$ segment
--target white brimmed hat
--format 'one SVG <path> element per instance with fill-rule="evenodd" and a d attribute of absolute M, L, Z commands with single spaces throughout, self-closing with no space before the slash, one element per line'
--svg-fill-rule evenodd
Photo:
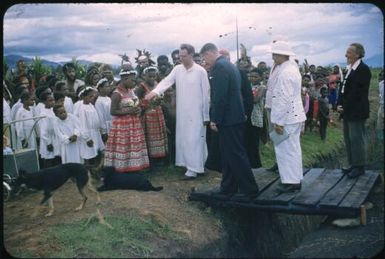
<path fill-rule="evenodd" d="M 295 55 L 287 41 L 277 40 L 272 43 L 270 53 L 284 55 L 291 56 Z"/>

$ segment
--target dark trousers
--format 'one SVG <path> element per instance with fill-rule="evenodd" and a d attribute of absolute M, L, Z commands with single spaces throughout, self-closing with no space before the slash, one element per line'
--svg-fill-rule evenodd
<path fill-rule="evenodd" d="M 208 169 L 216 171 L 221 172 L 221 160 L 219 146 L 219 134 L 211 129 L 208 125 L 207 128 L 206 137 L 206 141 L 208 150 L 208 155 L 205 163 L 205 167 Z"/>
<path fill-rule="evenodd" d="M 263 129 L 252 125 L 250 117 L 246 122 L 245 141 L 245 146 L 251 167 L 252 168 L 257 168 L 262 167 L 260 155 L 259 151 L 260 135 L 262 130 Z"/>
<path fill-rule="evenodd" d="M 366 162 L 366 151 L 365 147 L 366 143 L 365 138 L 366 137 L 365 122 L 366 120 L 353 121 L 349 121 L 344 119 L 343 122 L 343 127 L 344 139 L 347 153 L 347 157 L 349 165 L 354 166 L 365 166 Z"/>
<path fill-rule="evenodd" d="M 221 191 L 227 193 L 235 193 L 238 191 L 243 194 L 252 194 L 258 192 L 258 188 L 253 175 L 244 145 L 244 141 L 245 123 L 227 126 L 220 126 L 218 131 L 219 137 L 219 146 L 222 164 L 222 172 Z"/>
<path fill-rule="evenodd" d="M 319 118 L 320 126 L 319 130 L 320 134 L 321 140 L 325 140 L 326 138 L 326 133 L 328 121 L 328 119 L 323 117 L 321 117 Z"/>

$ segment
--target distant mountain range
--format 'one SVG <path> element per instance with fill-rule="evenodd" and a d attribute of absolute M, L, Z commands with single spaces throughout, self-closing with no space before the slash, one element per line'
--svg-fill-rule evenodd
<path fill-rule="evenodd" d="M 32 62 L 32 58 L 25 57 L 18 55 L 6 55 L 4 57 L 8 66 L 11 68 L 16 68 L 16 62 L 22 59 L 24 60 L 26 64 L 30 64 Z M 41 59 L 41 60 L 43 64 L 44 65 L 55 68 L 60 65 L 63 65 L 68 62 L 71 62 L 71 60 L 67 61 L 58 62 L 48 61 L 50 60 Z M 93 62 L 85 60 L 77 60 L 80 64 L 88 66 L 91 64 L 96 63 L 94 62 Z M 110 65 L 114 68 L 118 66 L 116 65 Z"/>

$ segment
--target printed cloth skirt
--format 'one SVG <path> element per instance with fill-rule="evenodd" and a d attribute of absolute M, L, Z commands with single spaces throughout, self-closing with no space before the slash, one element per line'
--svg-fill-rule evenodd
<path fill-rule="evenodd" d="M 136 115 L 124 115 L 122 116 L 114 116 L 112 120 L 112 125 L 109 133 L 105 151 L 105 158 L 104 162 L 105 166 L 113 166 L 117 172 L 131 172 L 149 168 L 149 161 L 144 131 L 140 118 Z"/>
<path fill-rule="evenodd" d="M 168 152 L 168 142 L 166 126 L 164 117 L 162 109 L 159 105 L 155 108 L 146 111 L 143 117 L 143 122 L 145 130 L 146 141 L 148 150 L 149 158 L 161 158 L 166 156 Z"/>

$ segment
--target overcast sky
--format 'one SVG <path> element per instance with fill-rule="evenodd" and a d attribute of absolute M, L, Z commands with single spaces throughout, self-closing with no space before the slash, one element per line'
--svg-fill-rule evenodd
<path fill-rule="evenodd" d="M 280 36 L 288 39 L 301 63 L 306 57 L 310 64 L 326 65 L 338 62 L 345 62 L 345 51 L 350 43 L 359 42 L 363 44 L 366 50 L 366 59 L 384 52 L 384 24 L 382 12 L 377 6 L 370 4 L 337 4 L 329 3 L 297 4 L 293 3 L 285 4 L 206 4 L 202 3 L 184 4 L 172 4 L 149 3 L 145 4 L 19 4 L 11 6 L 4 15 L 3 27 L 4 55 L 17 54 L 29 57 L 37 56 L 53 61 L 67 61 L 74 57 L 91 61 L 120 64 L 121 58 L 117 55 L 127 53 L 133 63 L 137 54 L 136 49 L 148 49 L 154 58 L 162 54 L 168 55 L 182 43 L 191 43 L 198 51 L 207 42 L 215 43 L 219 48 L 226 48 L 230 50 L 232 62 L 236 60 L 236 16 L 238 21 L 239 35 L 239 43 L 244 44 L 254 65 L 262 60 L 271 65 L 271 55 L 267 52 L 273 39 Z M 222 38 L 218 35 L 230 33 Z"/>

